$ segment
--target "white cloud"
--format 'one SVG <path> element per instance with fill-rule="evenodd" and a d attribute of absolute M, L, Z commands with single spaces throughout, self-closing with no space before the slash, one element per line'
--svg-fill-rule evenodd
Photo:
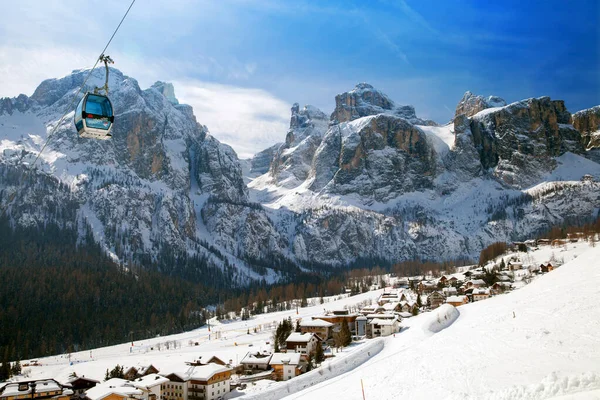
<path fill-rule="evenodd" d="M 261 89 L 243 88 L 233 86 L 195 81 L 174 81 L 176 95 L 181 102 L 191 105 L 199 122 L 208 127 L 211 134 L 221 141 L 232 146 L 240 158 L 247 158 L 260 151 L 278 142 L 283 142 L 289 125 L 290 111 L 291 105 Z"/>

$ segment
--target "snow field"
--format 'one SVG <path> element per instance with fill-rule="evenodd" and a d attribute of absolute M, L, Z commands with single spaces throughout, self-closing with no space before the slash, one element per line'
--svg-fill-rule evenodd
<path fill-rule="evenodd" d="M 403 321 L 404 330 L 394 338 L 385 338 L 383 350 L 359 367 L 329 382 L 320 384 L 288 397 L 292 399 L 315 398 L 327 398 L 362 399 L 361 379 L 367 398 L 390 399 L 395 398 L 430 399 L 544 399 L 562 396 L 572 399 L 594 398 L 600 388 L 600 309 L 597 305 L 600 300 L 600 247 L 589 248 L 583 254 L 555 270 L 536 279 L 530 284 L 516 291 L 459 307 L 460 315 L 451 325 L 435 334 L 430 333 L 432 313 L 428 313 Z"/>

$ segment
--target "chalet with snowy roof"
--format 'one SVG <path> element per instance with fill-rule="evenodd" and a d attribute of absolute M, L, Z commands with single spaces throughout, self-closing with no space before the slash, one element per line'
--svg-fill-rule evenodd
<path fill-rule="evenodd" d="M 143 391 L 143 396 L 144 400 L 162 400 L 162 385 L 170 381 L 168 378 L 161 376 L 157 374 L 150 374 L 139 378 L 132 382 L 135 387 Z"/>
<path fill-rule="evenodd" d="M 163 393 L 163 400 L 216 400 L 223 399 L 226 394 L 230 392 L 230 382 L 232 369 L 226 366 L 211 364 L 190 367 L 186 372 L 175 372 L 165 376 L 170 380 L 161 385 Z"/>
<path fill-rule="evenodd" d="M 446 298 L 442 293 L 438 291 L 433 291 L 427 298 L 427 304 L 428 304 L 430 308 L 434 309 L 438 307 L 445 302 Z"/>
<path fill-rule="evenodd" d="M 541 238 L 543 239 L 538 239 L 536 243 L 539 246 L 547 246 L 551 244 L 551 240 L 549 239 Z"/>
<path fill-rule="evenodd" d="M 454 306 L 457 307 L 468 303 L 468 299 L 466 295 L 460 295 L 458 296 L 450 296 L 446 299 L 446 303 Z"/>
<path fill-rule="evenodd" d="M 269 369 L 269 363 L 271 359 L 272 355 L 271 353 L 263 353 L 257 352 L 253 353 L 249 351 L 239 363 L 244 367 L 244 371 L 248 374 L 256 373 L 261 371 L 265 371 Z"/>
<path fill-rule="evenodd" d="M 509 261 L 509 263 L 507 265 L 508 270 L 510 271 L 514 271 L 519 270 L 523 268 L 523 264 L 522 262 L 514 261 Z"/>
<path fill-rule="evenodd" d="M 401 310 L 401 306 L 399 302 L 392 302 L 388 303 L 385 303 L 382 308 L 384 312 L 400 312 Z"/>
<path fill-rule="evenodd" d="M 380 312 L 384 312 L 385 310 L 386 309 L 382 306 L 380 306 L 377 304 L 373 305 L 371 305 L 363 307 L 359 312 L 364 315 Z"/>
<path fill-rule="evenodd" d="M 302 373 L 301 362 L 301 353 L 274 353 L 271 358 L 270 365 L 273 371 L 272 376 L 275 381 L 285 381 L 294 378 Z"/>
<path fill-rule="evenodd" d="M 445 286 L 448 284 L 448 279 L 449 279 L 446 275 L 442 275 L 438 281 L 438 283 L 439 283 Z"/>
<path fill-rule="evenodd" d="M 327 314 L 313 317 L 313 319 L 320 319 L 334 324 L 334 327 L 332 327 L 333 332 L 341 328 L 341 323 L 347 323 L 351 333 L 354 333 L 355 321 L 359 314 L 351 314 L 346 310 L 338 310 Z"/>
<path fill-rule="evenodd" d="M 68 380 L 66 385 L 68 385 L 73 392 L 72 399 L 79 399 L 85 397 L 85 392 L 99 384 L 101 382 L 94 379 L 88 378 L 84 376 L 79 377 L 77 376 L 73 376 Z"/>
<path fill-rule="evenodd" d="M 465 285 L 466 289 L 486 287 L 487 285 L 485 281 L 481 279 L 472 279 L 468 281 L 467 281 Z"/>
<path fill-rule="evenodd" d="M 86 397 L 90 400 L 143 400 L 147 398 L 143 390 L 135 387 L 131 381 L 119 378 L 112 378 L 90 389 L 86 393 Z"/>
<path fill-rule="evenodd" d="M 313 320 L 304 319 L 299 323 L 300 327 L 301 333 L 309 333 L 311 332 L 317 334 L 321 339 L 326 340 L 332 337 L 332 329 L 334 325 L 333 323 L 317 318 L 311 319 Z"/>
<path fill-rule="evenodd" d="M 63 385 L 53 379 L 41 379 L 39 380 L 35 380 L 6 383 L 4 386 L 0 386 L 0 399 L 5 400 L 30 399 L 43 400 L 47 399 L 58 400 L 69 400 L 73 393 L 73 391 L 65 385 Z"/>
<path fill-rule="evenodd" d="M 125 379 L 129 380 L 133 380 L 140 377 L 152 374 L 156 374 L 160 371 L 151 364 L 150 365 L 144 366 L 131 367 L 125 371 L 124 375 Z"/>
<path fill-rule="evenodd" d="M 495 282 L 490 288 L 490 294 L 496 295 L 505 292 L 505 291 L 510 289 L 511 285 L 510 282 L 502 282 L 498 281 L 500 282 Z"/>
<path fill-rule="evenodd" d="M 386 303 L 391 302 L 396 302 L 400 301 L 401 297 L 401 295 L 395 290 L 391 291 L 384 291 L 380 296 L 377 302 L 381 306 Z"/>
<path fill-rule="evenodd" d="M 418 287 L 418 291 L 421 293 L 427 294 L 432 292 L 436 290 L 438 285 L 434 282 L 430 281 L 423 281 L 419 283 Z"/>
<path fill-rule="evenodd" d="M 371 337 L 380 337 L 389 336 L 397 332 L 398 332 L 399 323 L 396 318 L 373 318 L 369 323 L 371 330 Z"/>
<path fill-rule="evenodd" d="M 472 297 L 473 302 L 484 300 L 490 297 L 490 290 L 486 288 L 477 288 L 479 289 L 474 289 L 471 295 Z"/>
<path fill-rule="evenodd" d="M 310 354 L 313 354 L 316 348 L 318 342 L 322 340 L 322 339 L 313 333 L 304 333 L 292 332 L 286 340 L 286 349 L 288 353 L 300 353 L 302 361 L 307 361 Z"/>
<path fill-rule="evenodd" d="M 457 295 L 458 293 L 457 289 L 454 287 L 450 286 L 442 289 L 442 293 L 445 297 L 453 295 Z"/>

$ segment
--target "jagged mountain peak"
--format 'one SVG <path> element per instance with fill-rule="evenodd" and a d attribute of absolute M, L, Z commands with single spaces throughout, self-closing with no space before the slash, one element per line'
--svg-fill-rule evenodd
<path fill-rule="evenodd" d="M 405 119 L 414 124 L 423 125 L 437 125 L 435 122 L 418 118 L 416 114 L 415 109 L 412 105 L 398 105 L 392 100 L 386 94 L 367 83 L 359 83 L 350 91 L 339 94 L 335 97 L 336 106 L 330 118 L 333 123 L 340 123 L 350 121 L 367 116 L 381 114 L 390 114 Z"/>
<path fill-rule="evenodd" d="M 179 103 L 178 99 L 176 98 L 175 93 L 174 87 L 172 83 L 168 83 L 159 81 L 156 81 L 151 87 L 157 90 L 174 105 L 178 105 Z"/>
<path fill-rule="evenodd" d="M 455 115 L 455 117 L 461 114 L 463 114 L 470 117 L 485 109 L 506 106 L 507 104 L 505 100 L 497 96 L 492 95 L 487 97 L 476 95 L 469 91 L 466 91 L 462 98 L 457 105 Z"/>

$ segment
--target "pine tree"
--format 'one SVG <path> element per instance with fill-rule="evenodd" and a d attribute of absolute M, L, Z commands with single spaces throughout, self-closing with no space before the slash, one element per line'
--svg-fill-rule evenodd
<path fill-rule="evenodd" d="M 351 333 L 348 325 L 345 320 L 342 324 L 340 332 L 341 334 L 341 343 L 343 347 L 345 347 L 349 345 L 352 341 Z"/>
<path fill-rule="evenodd" d="M 318 341 L 317 344 L 315 351 L 315 362 L 320 365 L 325 359 L 324 353 L 321 341 Z"/>

